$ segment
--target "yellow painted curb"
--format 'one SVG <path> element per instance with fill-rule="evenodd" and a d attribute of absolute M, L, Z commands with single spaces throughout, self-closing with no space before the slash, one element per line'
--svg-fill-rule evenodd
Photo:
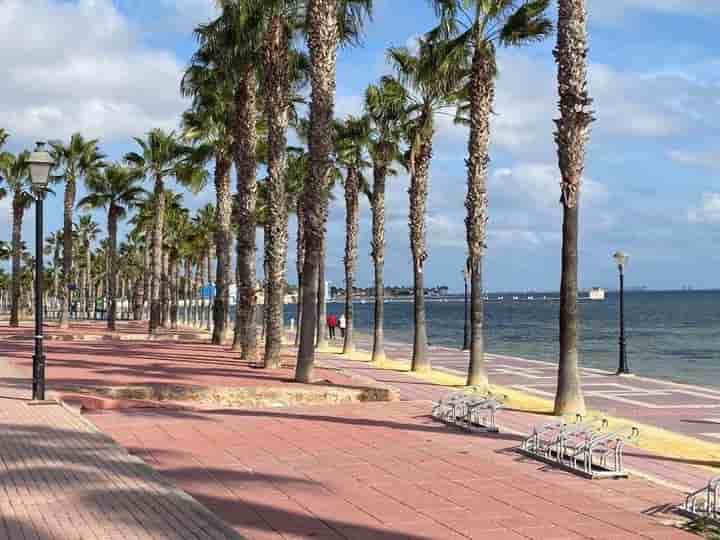
<path fill-rule="evenodd" d="M 636 426 L 640 432 L 640 437 L 632 442 L 634 446 L 673 460 L 716 470 L 720 465 L 720 444 L 712 443 L 657 427 L 644 424 L 626 418 L 610 416 L 599 410 L 588 410 L 587 418 L 605 418 L 608 422 L 608 430 L 615 431 Z M 370 354 L 364 353 L 360 355 L 343 356 L 348 359 L 367 363 L 375 368 L 407 373 L 416 378 L 435 385 L 456 388 L 466 387 L 466 377 L 438 370 L 432 370 L 425 372 L 412 372 L 408 361 L 388 359 L 380 363 L 368 362 Z M 554 406 L 552 401 L 510 388 L 491 384 L 490 389 L 491 393 L 504 396 L 505 407 L 525 412 L 552 415 Z"/>

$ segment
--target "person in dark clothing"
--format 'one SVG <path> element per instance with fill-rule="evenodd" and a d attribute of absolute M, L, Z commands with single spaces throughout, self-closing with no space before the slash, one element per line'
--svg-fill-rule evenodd
<path fill-rule="evenodd" d="M 337 317 L 333 314 L 329 314 L 327 317 L 327 323 L 329 331 L 329 336 L 331 339 L 335 339 L 335 330 L 337 326 Z"/>

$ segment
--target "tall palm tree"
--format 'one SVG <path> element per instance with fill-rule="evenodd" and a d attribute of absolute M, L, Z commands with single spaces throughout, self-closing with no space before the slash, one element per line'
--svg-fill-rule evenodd
<path fill-rule="evenodd" d="M 80 278 L 80 285 L 79 289 L 80 293 L 80 301 L 81 309 L 86 313 L 90 312 L 92 308 L 90 289 L 91 279 L 90 273 L 91 269 L 91 249 L 92 243 L 96 240 L 100 233 L 99 226 L 90 215 L 81 215 L 75 226 L 75 234 L 78 238 L 82 247 L 81 252 L 84 256 L 85 260 Z M 99 174 L 99 171 L 92 173 Z"/>
<path fill-rule="evenodd" d="M 306 36 L 310 59 L 311 96 L 309 145 L 310 161 L 310 177 L 304 188 L 305 248 L 305 267 L 303 271 L 303 310 L 301 324 L 301 337 L 296 366 L 296 381 L 301 382 L 311 382 L 314 362 L 316 326 L 324 322 L 317 320 L 317 293 L 319 272 L 324 248 L 332 163 L 331 157 L 334 139 L 333 128 L 336 76 L 337 49 L 341 41 L 350 41 L 357 39 L 366 14 L 370 13 L 373 0 L 307 0 Z"/>
<path fill-rule="evenodd" d="M 233 211 L 237 225 L 237 299 L 234 348 L 239 348 L 243 359 L 255 359 L 257 354 L 256 321 L 256 225 L 255 220 L 258 125 L 258 84 L 261 62 L 262 25 L 258 23 L 259 14 L 266 5 L 262 0 L 250 2 L 234 0 L 219 0 L 215 3 L 222 8 L 220 17 L 201 28 L 203 40 L 202 44 L 223 72 L 223 78 L 231 88 L 232 105 L 229 109 L 230 119 L 228 125 L 233 138 L 231 152 L 236 169 L 238 199 Z"/>
<path fill-rule="evenodd" d="M 268 241 L 265 248 L 267 266 L 265 308 L 267 316 L 264 362 L 266 368 L 280 367 L 284 331 L 283 314 L 283 300 L 285 292 L 288 226 L 287 195 L 285 188 L 285 178 L 287 167 L 287 131 L 290 123 L 293 92 L 304 84 L 306 77 L 299 76 L 306 61 L 304 56 L 291 46 L 305 25 L 303 3 L 296 0 L 261 0 L 256 7 L 261 38 L 260 51 L 264 112 L 267 130 L 268 216 L 267 229 Z"/>
<path fill-rule="evenodd" d="M 59 285 L 61 260 L 63 237 L 63 230 L 61 229 L 50 234 L 45 240 L 45 254 L 52 257 L 52 283 L 51 287 L 52 293 L 52 297 L 57 303 Z"/>
<path fill-rule="evenodd" d="M 200 249 L 200 268 L 205 268 L 205 272 L 203 281 L 209 285 L 213 282 L 213 278 L 211 264 L 212 254 L 214 250 L 214 239 L 216 235 L 216 220 L 215 222 L 216 211 L 214 205 L 208 203 L 196 212 L 193 221 L 197 229 L 198 239 L 197 244 Z M 207 327 L 210 328 L 210 320 L 208 316 L 207 323 Z"/>
<path fill-rule="evenodd" d="M 61 293 L 60 328 L 69 328 L 69 304 L 67 296 L 73 273 L 73 252 L 72 248 L 73 236 L 73 211 L 75 204 L 77 182 L 84 177 L 94 173 L 102 167 L 104 156 L 99 150 L 97 139 L 86 140 L 80 133 L 74 133 L 67 145 L 57 142 L 52 143 L 52 153 L 56 168 L 60 172 L 53 178 L 57 182 L 64 182 L 65 186 L 64 196 L 63 255 L 63 267 Z"/>
<path fill-rule="evenodd" d="M 168 133 L 160 129 L 154 129 L 147 134 L 147 140 L 135 138 L 141 152 L 132 152 L 125 155 L 125 160 L 143 176 L 151 179 L 154 184 L 153 195 L 153 221 L 151 255 L 151 278 L 149 299 L 150 305 L 150 319 L 148 328 L 149 334 L 156 334 L 160 326 L 161 316 L 161 295 L 165 202 L 165 180 L 171 176 L 181 184 L 197 192 L 204 186 L 207 176 L 205 170 L 194 162 L 191 148 L 179 142 L 174 132 Z"/>
<path fill-rule="evenodd" d="M 86 209 L 107 209 L 107 225 L 109 245 L 108 292 L 108 308 L 107 325 L 109 330 L 114 331 L 116 327 L 116 311 L 118 274 L 117 253 L 117 233 L 118 221 L 124 218 L 129 210 L 140 204 L 146 192 L 140 185 L 142 178 L 137 171 L 119 164 L 112 164 L 86 178 L 86 184 L 89 194 L 79 201 L 78 207 Z"/>
<path fill-rule="evenodd" d="M 353 294 L 357 256 L 359 229 L 359 195 L 361 191 L 368 191 L 367 181 L 364 177 L 363 170 L 371 165 L 368 159 L 368 150 L 371 140 L 371 128 L 368 116 L 358 117 L 349 116 L 346 120 L 338 125 L 336 129 L 337 135 L 336 148 L 335 152 L 338 165 L 345 168 L 346 172 L 344 184 L 346 215 L 346 235 L 344 265 L 345 269 L 345 306 L 344 310 L 346 322 L 343 350 L 343 354 L 351 354 L 355 349 L 353 337 Z"/>
<path fill-rule="evenodd" d="M 410 174 L 409 205 L 409 225 L 413 267 L 414 291 L 414 338 L 412 364 L 412 371 L 427 371 L 432 367 L 427 353 L 427 336 L 425 316 L 424 283 L 424 266 L 427 258 L 426 241 L 426 209 L 429 185 L 429 176 L 432 157 L 435 116 L 448 113 L 457 104 L 465 87 L 468 67 L 463 54 L 454 61 L 446 61 L 444 51 L 446 44 L 439 42 L 429 42 L 425 39 L 419 39 L 417 53 L 411 52 L 407 47 L 391 48 L 388 52 L 388 56 L 395 69 L 398 80 L 405 88 L 407 104 L 407 121 L 404 132 L 409 148 L 405 155 L 404 162 Z"/>
<path fill-rule="evenodd" d="M 487 180 L 489 167 L 490 121 L 494 99 L 497 70 L 496 53 L 498 46 L 520 46 L 543 39 L 551 33 L 552 25 L 546 14 L 550 0 L 432 0 L 441 21 L 439 26 L 430 33 L 430 40 L 449 40 L 450 45 L 446 49 L 448 62 L 454 62 L 465 54 L 471 65 L 468 93 L 469 101 L 468 109 L 470 132 L 469 136 L 467 166 L 468 186 L 465 204 L 467 212 L 466 223 L 471 289 L 471 345 L 467 384 L 487 388 L 488 378 L 484 358 L 482 270 L 482 260 L 485 246 L 488 211 Z"/>
<path fill-rule="evenodd" d="M 554 410 L 556 415 L 572 413 L 585 414 L 585 405 L 580 382 L 578 346 L 577 342 L 578 324 L 577 296 L 578 292 L 578 240 L 580 187 L 585 165 L 585 149 L 589 136 L 589 129 L 594 118 L 590 108 L 592 103 L 587 90 L 587 58 L 588 50 L 586 0 L 559 0 L 557 43 L 554 54 L 558 67 L 558 78 L 560 117 L 556 122 L 557 126 L 555 137 L 558 148 L 559 167 L 562 176 L 561 203 L 563 207 L 563 229 L 560 319 L 560 353 L 557 391 Z"/>
<path fill-rule="evenodd" d="M 182 93 L 193 97 L 193 107 L 183 115 L 184 137 L 194 143 L 203 143 L 198 153 L 215 163 L 214 178 L 216 197 L 216 222 L 215 243 L 217 256 L 216 283 L 216 293 L 213 308 L 213 326 L 212 343 L 221 345 L 226 335 L 228 319 L 231 254 L 231 208 L 232 204 L 230 171 L 232 163 L 233 132 L 231 128 L 233 101 L 233 81 L 226 76 L 225 54 L 220 54 L 210 45 L 214 36 L 212 30 L 202 26 L 195 30 L 202 47 L 194 55 L 190 66 L 186 71 L 181 84 Z"/>
<path fill-rule="evenodd" d="M 28 151 L 17 155 L 5 152 L 0 155 L 0 177 L 5 181 L 12 196 L 12 261 L 11 266 L 12 270 L 11 293 L 10 297 L 11 309 L 9 326 L 14 327 L 19 327 L 19 316 L 21 297 L 21 288 L 22 270 L 21 266 L 23 245 L 21 237 L 23 219 L 25 210 L 31 205 L 33 198 L 29 176 Z"/>
<path fill-rule="evenodd" d="M 385 240 L 385 197 L 387 176 L 394 174 L 392 163 L 400 158 L 399 147 L 403 132 L 407 103 L 405 90 L 394 78 L 382 78 L 379 84 L 369 86 L 365 95 L 365 108 L 373 129 L 370 150 L 373 167 L 373 187 L 368 191 L 372 214 L 372 234 L 371 251 L 374 267 L 375 298 L 372 358 L 373 362 L 381 362 L 385 359 L 384 340 L 384 262 Z"/>

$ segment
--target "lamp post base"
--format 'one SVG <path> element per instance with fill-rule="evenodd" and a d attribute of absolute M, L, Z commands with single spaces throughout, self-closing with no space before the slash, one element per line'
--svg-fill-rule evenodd
<path fill-rule="evenodd" d="M 626 372 L 618 371 L 615 374 L 616 376 L 621 377 L 634 377 L 637 375 L 635 374 L 630 372 Z"/>

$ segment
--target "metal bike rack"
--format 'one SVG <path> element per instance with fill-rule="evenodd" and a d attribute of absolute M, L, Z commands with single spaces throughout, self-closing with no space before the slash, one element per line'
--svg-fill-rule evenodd
<path fill-rule="evenodd" d="M 560 418 L 553 422 L 534 427 L 532 435 L 524 440 L 517 450 L 525 455 L 589 478 L 611 478 L 626 477 L 627 473 L 624 468 L 623 452 L 626 443 L 637 438 L 640 432 L 635 426 L 611 432 L 607 431 L 608 423 L 606 419 L 585 420 L 578 415 L 573 423 Z"/>
<path fill-rule="evenodd" d="M 684 513 L 695 519 L 710 519 L 716 521 L 720 521 L 720 508 L 718 507 L 720 486 L 720 477 L 715 477 L 710 480 L 706 486 L 688 495 L 679 510 Z"/>
<path fill-rule="evenodd" d="M 465 430 L 470 431 L 489 433 L 495 433 L 499 431 L 496 422 L 496 412 L 502 408 L 502 401 L 497 397 L 490 394 L 482 394 L 475 392 L 456 392 L 435 403 L 432 412 L 433 418 Z"/>

